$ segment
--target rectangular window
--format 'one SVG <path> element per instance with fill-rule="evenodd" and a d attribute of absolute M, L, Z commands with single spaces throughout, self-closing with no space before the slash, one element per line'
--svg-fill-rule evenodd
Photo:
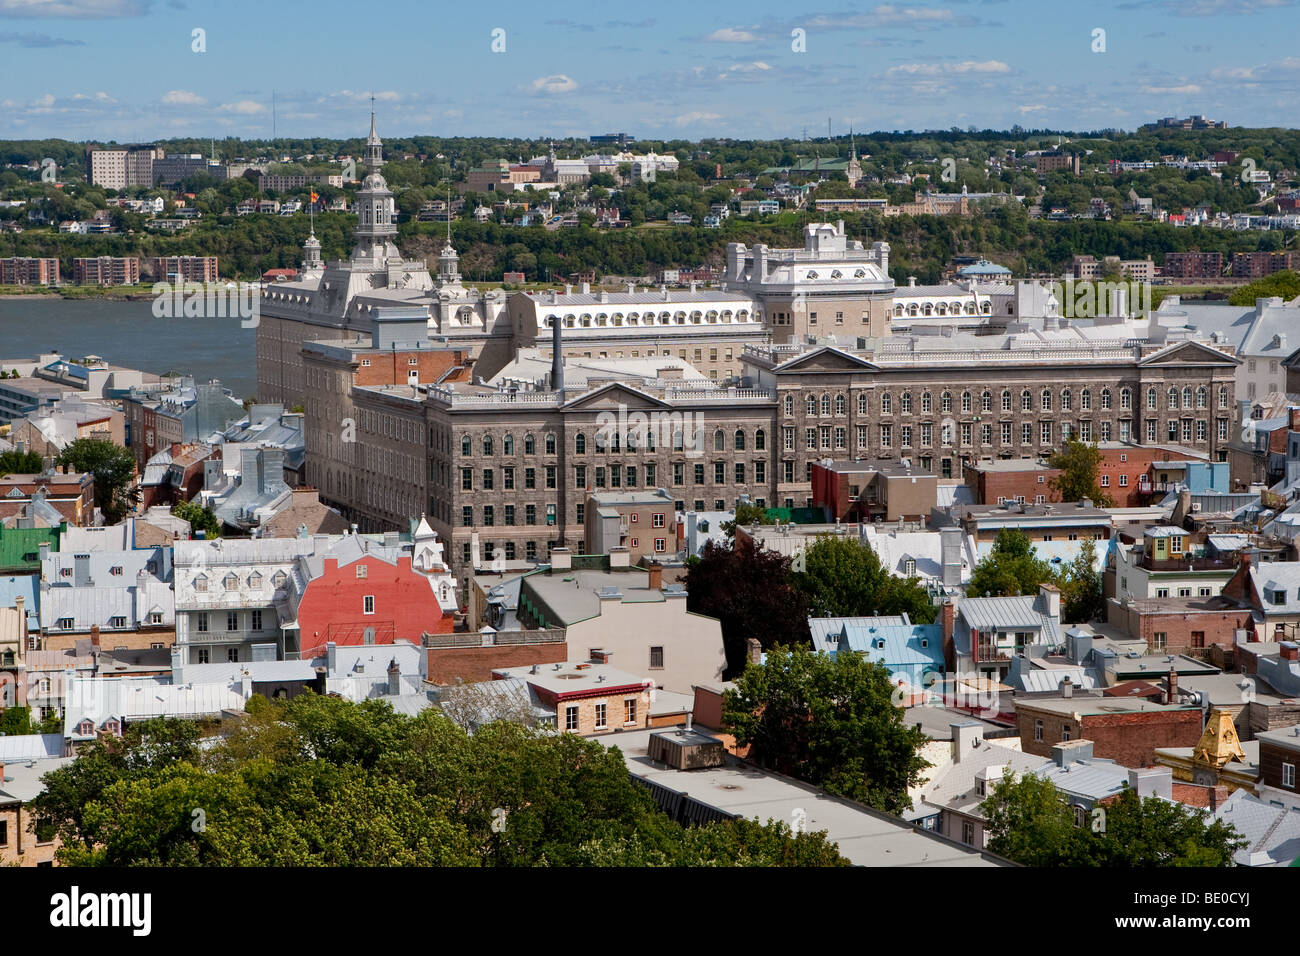
<path fill-rule="evenodd" d="M 525 468 L 524 483 L 525 489 L 536 489 L 536 481 L 535 468 L 528 467 L 530 468 Z"/>
<path fill-rule="evenodd" d="M 536 525 L 536 506 L 532 504 L 527 504 L 525 507 L 525 525 Z"/>
<path fill-rule="evenodd" d="M 637 700 L 634 698 L 628 698 L 624 700 L 625 706 L 625 724 L 635 724 L 637 720 Z"/>
<path fill-rule="evenodd" d="M 684 463 L 673 463 L 673 483 L 676 487 L 684 484 Z"/>
<path fill-rule="evenodd" d="M 473 470 L 470 468 L 463 468 L 461 471 L 461 482 L 462 490 L 467 491 L 473 490 Z"/>
<path fill-rule="evenodd" d="M 565 707 L 565 731 L 576 731 L 579 725 L 578 720 L 579 707 L 570 705 Z"/>
<path fill-rule="evenodd" d="M 1046 445 L 1050 445 L 1052 440 L 1052 423 L 1045 421 L 1040 423 L 1040 443 Z"/>
<path fill-rule="evenodd" d="M 746 468 L 744 462 L 737 462 L 734 466 L 734 476 L 736 484 L 744 484 Z"/>
<path fill-rule="evenodd" d="M 1040 718 L 1035 720 L 1034 735 L 1034 740 L 1040 743 L 1043 739 L 1043 735 L 1044 731 L 1043 722 Z"/>
<path fill-rule="evenodd" d="M 714 483 L 720 484 L 725 482 L 725 462 L 715 462 L 715 468 Z"/>
<path fill-rule="evenodd" d="M 705 466 L 701 463 L 696 463 L 693 467 L 693 472 L 694 484 L 700 485 L 705 483 Z"/>
<path fill-rule="evenodd" d="M 198 663 L 202 664 L 206 664 L 210 662 L 209 648 L 198 648 Z"/>
<path fill-rule="evenodd" d="M 503 486 L 505 490 L 514 490 L 515 486 L 515 469 L 512 467 L 507 467 L 503 469 Z"/>
<path fill-rule="evenodd" d="M 237 631 L 239 628 L 239 617 L 237 611 L 229 611 L 227 614 L 227 632 Z"/>
<path fill-rule="evenodd" d="M 664 665 L 664 646 L 652 646 L 650 649 L 650 660 L 649 665 L 650 669 L 663 669 Z"/>
<path fill-rule="evenodd" d="M 367 595 L 363 597 L 363 613 L 367 615 L 375 614 L 374 595 Z"/>
<path fill-rule="evenodd" d="M 509 504 L 504 506 L 504 524 L 507 526 L 514 526 L 516 522 L 516 505 Z M 579 505 L 580 510 L 583 506 Z"/>
<path fill-rule="evenodd" d="M 1166 649 L 1167 643 L 1167 632 L 1154 632 L 1152 638 L 1152 646 L 1155 651 L 1162 652 Z"/>
<path fill-rule="evenodd" d="M 259 608 L 250 612 L 250 629 L 253 631 L 262 631 L 262 612 Z"/>
<path fill-rule="evenodd" d="M 666 513 L 652 513 L 652 527 L 657 528 L 662 528 L 666 526 Z"/>
<path fill-rule="evenodd" d="M 473 507 L 469 505 L 462 506 L 462 525 L 468 527 L 474 525 Z"/>
<path fill-rule="evenodd" d="M 227 648 L 227 656 L 228 662 L 239 662 L 239 650 L 237 647 Z"/>
<path fill-rule="evenodd" d="M 603 702 L 595 704 L 595 729 L 607 729 L 607 704 Z"/>
<path fill-rule="evenodd" d="M 888 424 L 882 424 L 878 426 L 879 432 L 880 448 L 885 449 L 892 448 L 893 443 L 892 436 L 892 425 Z"/>
<path fill-rule="evenodd" d="M 1294 790 L 1296 786 L 1295 779 L 1295 764 L 1291 763 L 1282 763 L 1282 786 Z"/>
<path fill-rule="evenodd" d="M 545 465 L 546 477 L 546 489 L 555 489 L 557 480 L 557 468 L 553 465 Z"/>
<path fill-rule="evenodd" d="M 1024 422 L 1021 427 L 1021 444 L 1032 444 L 1032 423 Z"/>

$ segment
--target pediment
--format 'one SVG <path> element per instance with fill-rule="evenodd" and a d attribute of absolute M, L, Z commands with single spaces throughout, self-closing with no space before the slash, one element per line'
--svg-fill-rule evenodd
<path fill-rule="evenodd" d="M 611 383 L 581 395 L 563 405 L 566 410 L 590 410 L 594 411 L 626 409 L 630 411 L 643 409 L 648 410 L 664 409 L 671 407 L 668 403 L 649 394 L 622 383 Z"/>
<path fill-rule="evenodd" d="M 807 373 L 826 372 L 879 371 L 879 367 L 861 358 L 833 346 L 825 346 L 802 354 L 779 365 L 774 369 L 778 373 L 790 372 Z"/>
<path fill-rule="evenodd" d="M 1240 359 L 1207 345 L 1195 342 L 1183 342 L 1168 346 L 1142 360 L 1140 366 L 1179 365 L 1186 364 L 1201 365 L 1208 363 L 1227 365 L 1241 365 Z"/>

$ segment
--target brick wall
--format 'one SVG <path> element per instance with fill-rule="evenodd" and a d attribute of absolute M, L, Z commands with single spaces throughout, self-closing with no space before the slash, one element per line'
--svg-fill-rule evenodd
<path fill-rule="evenodd" d="M 1122 628 L 1133 637 L 1149 640 L 1154 633 L 1166 634 L 1165 652 L 1172 654 L 1192 653 L 1214 645 L 1230 648 L 1235 645 L 1235 634 L 1238 629 L 1254 630 L 1250 611 L 1238 609 L 1196 611 L 1185 608 L 1144 611 L 1138 603 L 1125 608 L 1113 601 L 1108 603 L 1108 622 Z"/>
<path fill-rule="evenodd" d="M 454 684 L 458 678 L 466 682 L 490 680 L 495 669 L 567 662 L 567 643 L 561 643 L 454 648 L 427 648 L 428 679 L 435 684 Z"/>
<path fill-rule="evenodd" d="M 1123 766 L 1142 767 L 1152 764 L 1155 749 L 1167 747 L 1193 747 L 1199 739 L 1202 731 L 1200 709 L 1173 710 L 1101 715 L 1083 714 L 1077 721 L 1073 715 L 1017 707 L 1016 719 L 1023 751 L 1050 758 L 1052 746 L 1062 741 L 1062 728 L 1069 727 L 1071 740 L 1088 739 L 1094 742 L 1094 756 L 1114 760 Z M 1042 740 L 1035 740 L 1035 720 L 1043 720 Z"/>

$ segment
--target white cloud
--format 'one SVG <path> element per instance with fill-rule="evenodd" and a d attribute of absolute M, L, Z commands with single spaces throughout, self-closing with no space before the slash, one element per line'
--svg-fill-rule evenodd
<path fill-rule="evenodd" d="M 340 90 L 337 96 L 356 102 L 368 102 L 372 96 L 378 102 L 395 102 L 401 100 L 401 94 L 393 90 L 379 91 L 362 91 Z"/>
<path fill-rule="evenodd" d="M 1173 94 L 1177 95 L 1198 94 L 1202 92 L 1202 88 L 1198 85 L 1194 84 L 1187 84 L 1179 86 L 1154 86 L 1148 85 L 1141 88 L 1141 92 L 1151 95 Z"/>
<path fill-rule="evenodd" d="M 267 109 L 263 104 L 249 100 L 241 100 L 239 101 L 223 104 L 219 107 L 220 111 L 235 113 L 243 115 L 250 115 L 263 112 Z"/>
<path fill-rule="evenodd" d="M 201 105 L 207 102 L 204 98 L 190 91 L 184 90 L 170 90 L 162 98 L 162 102 L 171 105 Z"/>
<path fill-rule="evenodd" d="M 720 114 L 700 111 L 692 111 L 675 117 L 673 121 L 677 127 L 682 127 L 696 123 L 711 122 L 717 121 L 721 118 Z"/>
<path fill-rule="evenodd" d="M 57 18 L 102 19 L 144 16 L 151 6 L 150 0 L 0 0 L 0 17 L 17 18 Z"/>
<path fill-rule="evenodd" d="M 55 98 L 51 93 L 46 93 L 34 101 L 33 105 L 46 108 L 54 106 Z"/>
<path fill-rule="evenodd" d="M 707 41 L 730 43 L 752 43 L 757 41 L 758 37 L 752 32 L 748 30 L 726 27 L 715 31 L 706 37 Z"/>
<path fill-rule="evenodd" d="M 1017 112 L 1023 115 L 1048 109 L 1048 107 L 1044 104 L 1027 104 L 1016 107 Z"/>
<path fill-rule="evenodd" d="M 1011 69 L 1006 63 L 994 60 L 987 61 L 974 61 L 903 64 L 889 68 L 888 73 L 905 73 L 915 75 L 960 74 L 969 73 L 1008 73 Z"/>
<path fill-rule="evenodd" d="M 570 92 L 578 88 L 577 82 L 564 74 L 553 74 L 535 79 L 531 85 L 535 92 L 552 94 Z"/>

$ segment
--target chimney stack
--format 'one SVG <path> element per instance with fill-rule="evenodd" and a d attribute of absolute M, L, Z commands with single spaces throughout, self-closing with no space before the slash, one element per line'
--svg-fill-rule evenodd
<path fill-rule="evenodd" d="M 558 315 L 553 318 L 552 345 L 552 362 L 551 381 L 552 389 L 557 392 L 562 392 L 564 388 L 564 367 L 562 347 L 562 319 Z"/>
<path fill-rule="evenodd" d="M 100 630 L 99 625 L 92 625 L 90 629 L 90 638 L 92 646 L 97 649 L 101 647 Z"/>
<path fill-rule="evenodd" d="M 661 564 L 655 562 L 648 565 L 648 589 L 655 591 L 662 589 L 662 575 L 663 569 Z"/>
<path fill-rule="evenodd" d="M 397 696 L 401 694 L 401 676 L 400 667 L 393 657 L 387 670 L 387 694 L 390 696 Z"/>
<path fill-rule="evenodd" d="M 761 644 L 757 638 L 748 638 L 746 642 L 747 652 L 747 661 L 756 665 L 760 665 L 762 661 L 762 651 Z"/>
<path fill-rule="evenodd" d="M 1280 642 L 1279 649 L 1279 655 L 1281 659 L 1295 661 L 1300 658 L 1300 644 L 1290 641 Z"/>
<path fill-rule="evenodd" d="M 1175 669 L 1170 668 L 1167 678 L 1168 703 L 1175 704 L 1178 702 L 1178 674 Z"/>

